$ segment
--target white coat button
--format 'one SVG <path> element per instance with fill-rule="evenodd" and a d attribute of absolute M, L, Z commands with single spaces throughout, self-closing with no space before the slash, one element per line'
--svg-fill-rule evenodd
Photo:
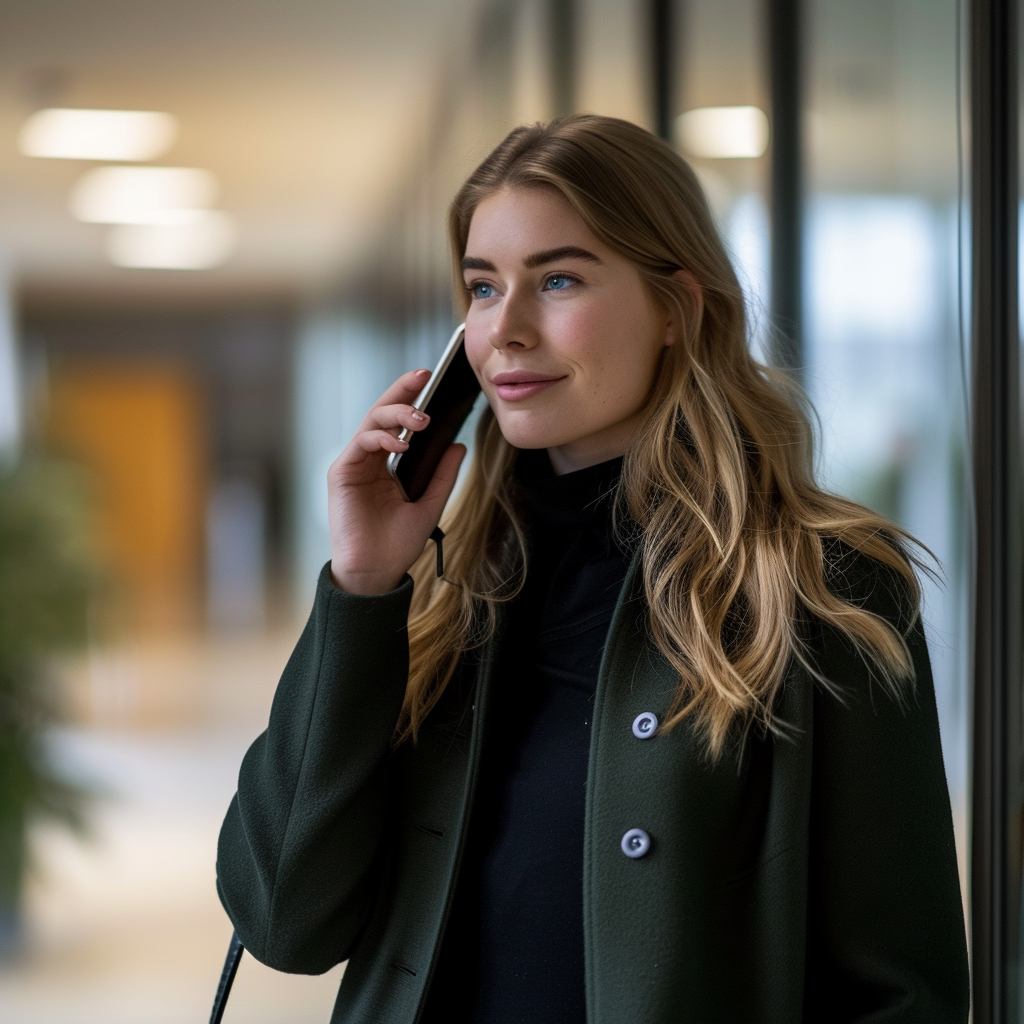
<path fill-rule="evenodd" d="M 651 844 L 651 838 L 647 832 L 638 828 L 634 828 L 625 833 L 621 841 L 621 849 L 626 856 L 634 859 L 642 857 L 649 851 Z"/>
<path fill-rule="evenodd" d="M 634 736 L 639 739 L 648 739 L 653 737 L 658 726 L 658 718 L 653 712 L 643 712 L 634 719 L 632 726 L 632 731 Z"/>

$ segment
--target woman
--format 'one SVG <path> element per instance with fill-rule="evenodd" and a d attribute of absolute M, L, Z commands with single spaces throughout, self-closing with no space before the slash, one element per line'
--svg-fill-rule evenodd
<path fill-rule="evenodd" d="M 693 172 L 668 146 L 638 127 L 611 118 L 578 116 L 513 131 L 469 178 L 451 205 L 450 232 L 469 360 L 488 398 L 467 480 L 445 523 L 446 575 L 436 580 L 427 541 L 452 491 L 464 449 L 452 446 L 421 501 L 404 504 L 384 468 L 401 430 L 426 424 L 410 405 L 428 373 L 407 373 L 375 405 L 328 475 L 333 559 L 321 574 L 313 613 L 278 687 L 269 727 L 248 752 L 219 843 L 219 892 L 245 947 L 280 970 L 317 974 L 348 958 L 333 1020 L 630 1024 L 634 1022 L 967 1021 L 969 989 L 956 857 L 910 538 L 893 523 L 813 485 L 808 420 L 782 377 L 755 363 L 747 349 L 743 297 Z"/>

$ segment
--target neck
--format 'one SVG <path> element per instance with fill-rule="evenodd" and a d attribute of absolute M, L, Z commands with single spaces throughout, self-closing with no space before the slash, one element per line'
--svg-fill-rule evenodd
<path fill-rule="evenodd" d="M 567 444 L 548 448 L 547 450 L 553 472 L 559 476 L 595 465 L 624 455 L 628 449 L 636 419 L 631 418 L 628 422 L 618 424 L 607 430 Z"/>

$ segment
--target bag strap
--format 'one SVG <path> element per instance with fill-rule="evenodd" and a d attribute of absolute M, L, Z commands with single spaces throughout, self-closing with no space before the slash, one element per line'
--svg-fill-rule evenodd
<path fill-rule="evenodd" d="M 222 972 L 216 993 L 210 1020 L 210 1024 L 221 1024 L 225 1008 L 244 948 L 236 933 L 233 932 Z"/>

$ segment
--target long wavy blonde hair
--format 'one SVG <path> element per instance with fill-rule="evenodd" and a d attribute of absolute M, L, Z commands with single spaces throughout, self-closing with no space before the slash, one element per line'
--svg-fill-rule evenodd
<path fill-rule="evenodd" d="M 481 200 L 502 188 L 555 188 L 564 196 L 598 239 L 633 263 L 678 328 L 675 343 L 666 349 L 640 426 L 624 460 L 617 502 L 636 525 L 650 637 L 680 678 L 663 730 L 691 718 L 712 758 L 719 756 L 734 722 L 779 729 L 772 707 L 791 659 L 808 660 L 800 622 L 807 614 L 840 631 L 895 694 L 914 674 L 904 636 L 884 619 L 843 599 L 829 583 L 828 548 L 839 542 L 882 563 L 903 583 L 912 621 L 920 599 L 911 538 L 899 527 L 859 504 L 822 491 L 814 482 L 812 432 L 801 394 L 786 375 L 756 362 L 749 351 L 743 294 L 695 174 L 674 149 L 637 125 L 604 116 L 577 115 L 512 131 L 469 177 L 450 204 L 449 229 L 457 301 L 465 312 L 468 302 L 460 268 L 474 211 Z M 415 586 L 409 625 L 410 675 L 395 742 L 414 738 L 467 651 L 493 635 L 500 604 L 517 594 L 525 574 L 526 544 L 511 487 L 515 454 L 488 408 L 478 424 L 474 456 L 459 497 L 445 517 L 446 579 L 435 579 L 429 550 L 412 569 Z"/>

